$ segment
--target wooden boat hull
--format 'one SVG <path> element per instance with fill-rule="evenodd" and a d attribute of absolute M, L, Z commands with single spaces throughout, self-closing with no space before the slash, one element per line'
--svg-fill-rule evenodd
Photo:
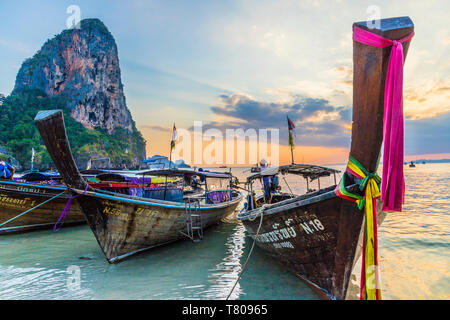
<path fill-rule="evenodd" d="M 256 238 L 257 245 L 326 296 L 330 298 L 345 299 L 352 268 L 360 254 L 361 229 L 364 221 L 363 215 L 354 202 L 337 197 L 331 187 L 316 194 L 308 194 L 262 207 L 261 212 L 256 209 L 246 213 L 242 212 L 238 217 L 251 235 L 255 237 L 260 221 L 259 217 L 263 218 L 260 233 Z M 386 79 L 391 53 L 391 45 L 382 48 L 353 41 L 353 104 L 352 139 L 350 153 L 351 158 L 356 160 L 368 173 L 377 172 L 381 146 L 383 142 L 383 124 Z M 378 27 L 372 28 L 364 21 L 355 23 L 354 26 L 392 40 L 400 40 L 411 34 L 415 28 L 409 16 L 379 20 Z M 361 182 L 351 174 L 346 181 L 348 191 L 362 195 L 357 185 Z M 410 42 L 403 42 L 403 52 L 406 59 Z M 377 208 L 382 208 L 380 203 Z M 379 218 L 381 213 L 377 212 Z"/>
<path fill-rule="evenodd" d="M 66 189 L 62 187 L 45 186 L 35 184 L 14 182 L 15 181 L 0 180 L 0 223 L 6 222 L 27 210 L 50 199 Z M 0 235 L 12 233 L 26 232 L 41 229 L 49 229 L 53 227 L 58 220 L 71 194 L 67 193 L 55 199 L 12 221 L 0 228 Z M 63 225 L 67 226 L 86 223 L 84 216 L 76 201 L 71 204 L 70 210 Z"/>
<path fill-rule="evenodd" d="M 338 197 L 334 193 L 330 187 L 328 192 L 315 195 L 304 195 L 287 202 L 268 206 L 262 211 L 263 219 L 259 235 L 255 238 L 260 222 L 260 215 L 254 216 L 245 215 L 241 212 L 238 217 L 243 223 L 250 236 L 256 241 L 256 245 L 313 288 L 322 298 L 335 299 L 344 299 L 353 267 L 359 256 L 358 244 L 361 240 L 359 236 L 363 222 L 363 214 L 355 204 Z"/>
<path fill-rule="evenodd" d="M 78 201 L 103 252 L 110 263 L 115 263 L 139 252 L 182 239 L 188 239 L 182 232 L 186 233 L 187 218 L 185 205 L 181 203 L 177 206 L 164 201 L 156 202 L 141 198 L 131 198 L 117 197 L 111 194 L 95 192 L 87 192 L 85 196 L 80 197 Z M 241 199 L 240 197 L 222 206 L 212 206 L 204 205 L 199 207 L 198 213 L 202 215 L 203 230 L 217 223 L 234 212 Z"/>
<path fill-rule="evenodd" d="M 64 124 L 63 114 L 61 110 L 51 110 L 47 111 L 40 111 L 35 118 L 35 122 L 54 164 L 73 194 L 79 195 L 77 201 L 107 260 L 111 263 L 117 262 L 136 253 L 187 237 L 181 232 L 186 231 L 189 217 L 186 213 L 186 204 L 181 202 L 142 198 L 105 191 L 96 191 L 89 186 L 78 170 L 72 155 Z M 209 227 L 234 211 L 241 200 L 242 195 L 234 190 L 232 200 L 217 204 L 198 204 L 198 211 L 192 213 L 202 215 L 202 229 Z"/>

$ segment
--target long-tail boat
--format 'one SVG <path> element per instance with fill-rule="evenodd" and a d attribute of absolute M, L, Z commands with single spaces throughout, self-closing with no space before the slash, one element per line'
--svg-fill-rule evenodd
<path fill-rule="evenodd" d="M 0 180 L 0 234 L 6 234 L 24 232 L 54 227 L 65 208 L 71 196 L 66 187 L 55 180 L 53 175 L 33 173 L 21 178 L 12 180 Z M 69 211 L 65 220 L 64 226 L 70 226 L 86 223 L 85 219 L 78 204 L 75 201 L 70 207 Z M 24 213 L 30 210 L 33 210 L 28 213 Z"/>
<path fill-rule="evenodd" d="M 399 64 L 402 69 L 414 27 L 412 21 L 407 17 L 377 20 L 378 26 L 370 30 L 365 21 L 353 24 L 354 37 L 353 50 L 353 113 L 352 140 L 348 167 L 340 183 L 334 186 L 313 191 L 307 187 L 307 193 L 302 195 L 275 193 L 270 200 L 255 196 L 251 185 L 257 178 L 289 173 L 304 177 L 309 181 L 336 173 L 332 169 L 309 165 L 291 165 L 268 169 L 248 177 L 249 194 L 244 209 L 237 215 L 259 247 L 312 287 L 324 298 L 345 299 L 351 274 L 357 259 L 363 252 L 362 267 L 361 299 L 381 299 L 377 270 L 371 271 L 369 267 L 378 268 L 377 259 L 376 228 L 382 219 L 380 211 L 400 211 L 404 187 L 403 178 L 403 124 L 401 86 L 402 70 L 392 64 Z M 385 138 L 383 164 L 383 193 L 379 194 L 380 177 L 376 174 L 383 138 L 383 128 Z M 376 285 L 368 285 L 369 277 L 374 276 Z M 389 149 L 396 143 L 397 153 Z M 392 189 L 397 197 L 389 196 Z M 396 117 L 392 117 L 392 112 L 397 112 Z"/>
<path fill-rule="evenodd" d="M 37 230 L 54 228 L 62 226 L 67 227 L 86 223 L 86 220 L 77 202 L 73 201 L 70 206 L 67 205 L 71 195 L 58 173 L 50 173 L 32 172 L 10 180 L 0 179 L 0 235 L 27 232 Z M 156 181 L 149 178 L 144 179 L 135 173 L 131 172 L 97 170 L 83 171 L 83 176 L 93 189 L 107 190 L 131 195 L 140 194 L 145 190 L 157 187 L 161 181 Z M 59 221 L 64 212 L 64 219 Z"/>
<path fill-rule="evenodd" d="M 203 230 L 217 223 L 223 218 L 234 212 L 242 197 L 241 193 L 232 189 L 232 176 L 228 173 L 217 173 L 181 170 L 172 170 L 161 172 L 148 171 L 148 175 L 160 175 L 173 178 L 177 177 L 184 181 L 188 180 L 190 185 L 193 180 L 188 178 L 197 177 L 196 182 L 205 186 L 203 195 L 197 192 L 187 195 L 168 188 L 166 183 L 162 192 L 150 192 L 147 197 L 139 197 L 101 190 L 96 190 L 90 187 L 79 171 L 73 158 L 66 133 L 62 111 L 57 109 L 50 111 L 40 111 L 35 118 L 35 122 L 46 147 L 54 163 L 62 177 L 66 185 L 74 195 L 79 195 L 77 201 L 108 262 L 115 263 L 142 251 L 182 239 L 189 238 L 195 241 L 203 238 Z M 218 180 L 223 184 L 222 180 L 229 181 L 225 184 L 226 188 L 212 190 L 207 189 L 208 182 Z"/>

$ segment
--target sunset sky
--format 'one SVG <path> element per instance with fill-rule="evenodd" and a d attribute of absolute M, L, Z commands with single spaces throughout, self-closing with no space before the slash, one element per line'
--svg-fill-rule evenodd
<path fill-rule="evenodd" d="M 13 88 L 16 75 L 22 62 L 36 52 L 46 40 L 61 32 L 66 26 L 68 6 L 73 4 L 81 7 L 81 18 L 100 18 L 112 33 L 117 43 L 127 104 L 139 129 L 148 143 L 148 155 L 159 154 L 168 155 L 173 122 L 179 128 L 190 129 L 195 121 L 202 120 L 205 128 L 255 128 L 280 128 L 280 163 L 291 161 L 287 143 L 286 114 L 296 123 L 295 156 L 297 161 L 326 164 L 346 162 L 350 142 L 352 95 L 352 51 L 351 28 L 353 22 L 366 20 L 369 16 L 368 6 L 378 6 L 382 17 L 410 16 L 414 23 L 416 32 L 406 61 L 404 89 L 406 123 L 405 152 L 408 161 L 425 154 L 429 158 L 450 158 L 450 54 L 449 1 L 348 1 L 344 0 L 266 1 L 262 0 L 222 1 L 17 1 L 1 0 L 0 5 L 0 93 L 8 95 Z"/>

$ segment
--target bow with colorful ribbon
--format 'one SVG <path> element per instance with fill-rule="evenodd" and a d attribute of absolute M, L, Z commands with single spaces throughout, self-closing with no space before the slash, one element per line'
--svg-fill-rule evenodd
<path fill-rule="evenodd" d="M 354 41 L 367 45 L 380 48 L 392 47 L 390 56 L 385 85 L 384 108 L 384 140 L 382 188 L 383 211 L 401 211 L 404 200 L 405 187 L 403 170 L 404 150 L 404 130 L 403 107 L 403 66 L 404 60 L 403 47 L 402 43 L 409 41 L 413 38 L 414 32 L 403 38 L 398 40 L 393 40 L 385 38 L 356 26 L 353 27 L 353 37 Z"/>
<path fill-rule="evenodd" d="M 384 110 L 384 125 L 383 180 L 378 176 L 376 172 L 370 173 L 355 159 L 350 156 L 346 172 L 335 192 L 337 196 L 356 202 L 360 210 L 365 209 L 365 219 L 363 243 L 360 299 L 381 299 L 381 293 L 378 272 L 377 249 L 377 216 L 376 199 L 381 196 L 384 211 L 401 211 L 404 200 L 404 194 L 405 188 L 403 170 L 404 142 L 403 97 L 403 43 L 411 40 L 414 35 L 414 32 L 399 40 L 388 39 L 358 27 L 354 25 L 353 32 L 354 41 L 367 45 L 382 48 L 391 47 L 391 51 L 385 85 Z M 364 195 L 354 194 L 345 189 L 345 175 L 352 175 L 361 180 L 359 186 Z M 382 190 L 381 195 L 379 187 L 382 182 Z"/>
<path fill-rule="evenodd" d="M 336 195 L 342 198 L 355 202 L 360 210 L 364 209 L 364 215 L 365 219 L 363 240 L 362 261 L 360 296 L 361 299 L 376 300 L 381 300 L 381 294 L 378 267 L 377 224 L 377 210 L 376 201 L 380 196 L 380 187 L 381 179 L 376 172 L 371 173 L 366 170 L 357 160 L 350 156 L 346 171 L 343 176 L 340 183 L 335 190 Z M 350 174 L 360 180 L 359 184 L 359 188 L 364 194 L 363 196 L 359 194 L 348 191 L 345 187 L 345 177 Z"/>

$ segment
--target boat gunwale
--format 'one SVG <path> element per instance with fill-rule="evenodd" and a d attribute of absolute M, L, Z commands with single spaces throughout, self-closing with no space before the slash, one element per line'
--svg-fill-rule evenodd
<path fill-rule="evenodd" d="M 292 209 L 312 204 L 321 201 L 331 199 L 337 196 L 333 189 L 324 193 L 321 193 L 311 197 L 304 199 L 300 199 L 295 202 L 295 198 L 285 200 L 272 205 L 267 205 L 248 211 L 242 210 L 238 213 L 237 218 L 238 220 L 243 221 L 250 220 L 250 216 L 253 219 L 257 217 L 261 214 L 268 215 L 275 214 Z M 359 185 L 353 184 L 345 188 L 349 191 Z M 291 201 L 288 203 L 282 204 L 285 201 Z M 296 196 L 299 197 L 304 196 L 305 194 Z M 253 217 L 252 212 L 256 213 Z M 242 212 L 246 212 L 245 214 L 241 214 Z"/>
<path fill-rule="evenodd" d="M 181 209 L 185 210 L 187 203 L 184 203 L 184 205 L 173 205 L 181 202 L 168 201 L 139 197 L 134 197 L 129 195 L 123 194 L 119 194 L 111 192 L 105 190 L 97 191 L 84 191 L 74 188 L 70 188 L 71 191 L 76 193 L 81 196 L 86 195 L 97 198 L 101 198 L 123 202 L 128 203 L 138 204 L 150 206 L 154 206 L 167 208 L 174 209 Z M 228 207 L 242 200 L 243 196 L 241 192 L 235 190 L 239 195 L 239 196 L 230 201 L 217 204 L 201 204 L 197 209 L 204 210 L 224 208 Z"/>
<path fill-rule="evenodd" d="M 43 185 L 31 183 L 23 182 L 19 182 L 7 180 L 0 180 L 0 185 L 3 184 L 19 185 L 23 186 L 27 186 L 31 187 L 47 189 L 60 190 L 64 190 L 64 189 L 68 190 L 69 189 L 65 186 L 57 186 Z"/>
<path fill-rule="evenodd" d="M 51 186 L 28 183 L 10 181 L 6 181 L 0 180 L 0 185 L 3 183 L 11 185 L 15 185 L 24 186 L 32 188 L 39 188 L 62 191 L 67 189 L 67 191 L 71 190 L 76 193 L 81 195 L 85 194 L 90 196 L 107 198 L 107 199 L 133 203 L 138 204 L 151 205 L 176 209 L 185 209 L 185 206 L 176 206 L 171 204 L 179 202 L 165 201 L 156 199 L 152 199 L 140 197 L 135 197 L 124 194 L 119 196 L 115 193 L 104 190 L 92 192 L 93 191 L 87 191 L 85 192 L 77 189 L 64 187 L 60 186 Z M 217 205 L 215 204 L 204 204 L 200 205 L 200 209 L 210 209 L 226 207 L 238 201 L 241 201 L 243 197 L 242 193 L 239 191 L 233 190 L 240 195 L 231 201 L 225 202 Z M 20 192 L 42 195 L 47 195 L 38 192 L 34 192 L 30 190 L 20 190 Z M 10 192 L 15 190 L 0 188 L 0 191 L 3 190 Z"/>

